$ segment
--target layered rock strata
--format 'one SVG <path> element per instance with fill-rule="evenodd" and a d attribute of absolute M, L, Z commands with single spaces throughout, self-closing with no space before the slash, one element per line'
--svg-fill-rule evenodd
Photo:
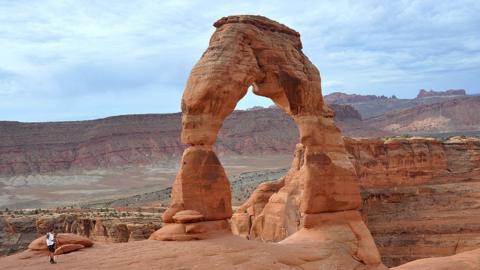
<path fill-rule="evenodd" d="M 480 139 L 456 137 L 446 141 L 420 138 L 380 140 L 374 139 L 346 139 L 347 150 L 359 176 L 363 188 L 362 195 L 363 199 L 362 216 L 372 233 L 382 255 L 382 261 L 389 266 L 394 266 L 414 260 L 429 257 L 445 256 L 480 247 L 480 204 Z M 276 181 L 263 183 L 256 189 L 246 203 L 239 207 L 232 218 L 232 232 L 245 238 L 267 241 L 281 241 L 303 228 L 307 219 L 303 219 L 299 197 L 303 192 L 303 179 L 293 177 L 292 169 L 301 165 L 304 148 L 299 144 L 291 170 L 285 177 Z"/>
<path fill-rule="evenodd" d="M 127 242 L 147 239 L 153 232 L 161 227 L 161 222 L 153 218 L 112 218 L 88 217 L 88 213 L 82 214 L 63 214 L 45 215 L 14 217 L 6 216 L 0 216 L 0 256 L 9 255 L 21 250 L 26 249 L 29 244 L 39 236 L 43 236 L 52 229 L 57 232 L 73 234 L 81 236 L 97 242 L 112 243 Z"/>
<path fill-rule="evenodd" d="M 150 114 L 117 116 L 88 121 L 41 123 L 0 122 L 0 176 L 9 176 L 53 173 L 65 170 L 74 170 L 108 168 L 129 165 L 142 165 L 180 157 L 185 148 L 180 142 L 181 124 L 181 114 Z M 216 152 L 220 155 L 254 155 L 291 153 L 298 137 L 298 130 L 290 117 L 276 107 L 242 111 L 235 111 L 225 120 L 215 145 Z M 331 108 L 335 111 L 335 120 L 344 135 L 353 136 L 382 136 L 387 133 L 364 125 L 359 114 L 352 106 L 332 104 Z"/>
<path fill-rule="evenodd" d="M 223 230 L 223 225 L 215 226 L 217 222 L 224 223 L 231 215 L 230 189 L 227 177 L 212 147 L 224 120 L 234 109 L 237 103 L 246 93 L 249 86 L 253 85 L 254 93 L 269 98 L 295 121 L 300 134 L 297 156 L 285 180 L 285 187 L 273 196 L 279 206 L 272 207 L 271 218 L 266 218 L 265 223 L 277 222 L 289 204 L 299 204 L 303 230 L 285 241 L 289 243 L 300 241 L 307 235 L 312 235 L 317 242 L 326 242 L 327 238 L 316 236 L 314 229 L 328 223 L 334 232 L 344 229 L 354 237 L 347 240 L 340 234 L 329 234 L 329 241 L 353 241 L 352 255 L 367 265 L 381 265 L 378 252 L 368 230 L 359 217 L 360 195 L 356 173 L 346 153 L 341 133 L 334 123 L 334 113 L 324 103 L 321 91 L 319 72 L 303 53 L 299 34 L 288 27 L 260 16 L 231 16 L 220 19 L 213 25 L 217 28 L 212 37 L 208 48 L 191 72 L 182 100 L 182 142 L 189 145 L 182 156 L 181 167 L 173 184 L 171 205 L 163 217 L 167 225 L 152 235 L 150 239 L 165 240 L 186 240 L 203 238 L 202 234 Z M 207 222 L 203 230 L 189 232 L 188 227 L 201 222 Z M 290 194 L 295 188 L 302 181 L 302 193 Z M 191 218 L 177 219 L 185 211 L 189 211 Z M 280 227 L 273 235 L 285 235 Z"/>

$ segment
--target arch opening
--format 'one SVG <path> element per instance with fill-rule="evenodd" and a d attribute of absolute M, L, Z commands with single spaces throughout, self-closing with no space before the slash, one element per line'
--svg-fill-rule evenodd
<path fill-rule="evenodd" d="M 268 240 L 294 242 L 305 238 L 306 228 L 321 227 L 326 223 L 335 224 L 350 232 L 358 244 L 357 258 L 379 262 L 379 256 L 370 233 L 363 223 L 358 209 L 361 201 L 357 178 L 353 166 L 348 158 L 341 133 L 334 123 L 334 114 L 323 101 L 319 71 L 303 53 L 299 34 L 286 26 L 264 17 L 246 15 L 225 17 L 215 23 L 216 30 L 211 39 L 209 46 L 197 64 L 193 67 L 182 98 L 182 142 L 189 145 L 182 157 L 181 165 L 172 188 L 171 204 L 163 216 L 166 226 L 153 234 L 150 238 L 160 240 L 188 240 L 209 238 L 212 233 L 230 231 L 229 220 L 232 216 L 230 185 L 226 173 L 213 148 L 219 132 L 224 122 L 247 92 L 250 85 L 253 85 L 253 93 L 270 99 L 293 119 L 299 131 L 299 142 L 296 147 L 291 167 L 286 176 L 268 189 L 269 194 L 261 193 L 265 200 L 260 209 L 247 203 L 236 212 L 245 220 L 246 235 Z M 373 258 L 368 256 L 376 252 Z"/>

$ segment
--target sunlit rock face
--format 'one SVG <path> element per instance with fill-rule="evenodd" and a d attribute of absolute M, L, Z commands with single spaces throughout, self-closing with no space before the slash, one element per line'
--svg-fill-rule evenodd
<path fill-rule="evenodd" d="M 281 24 L 261 16 L 232 16 L 222 18 L 213 25 L 217 28 L 211 39 L 209 46 L 191 72 L 182 100 L 182 142 L 190 146 L 184 152 L 180 169 L 173 185 L 171 205 L 164 215 L 164 221 L 170 223 L 152 235 L 151 239 L 164 240 L 184 240 L 208 238 L 207 234 L 225 228 L 217 222 L 231 218 L 230 188 L 224 171 L 212 147 L 226 117 L 232 113 L 238 101 L 246 94 L 248 87 L 253 85 L 254 93 L 271 99 L 279 108 L 292 117 L 298 128 L 300 140 L 295 159 L 282 187 L 271 196 L 269 204 L 263 209 L 264 217 L 261 221 L 272 229 L 264 232 L 275 238 L 288 236 L 282 224 L 291 220 L 288 216 L 291 205 L 299 205 L 304 229 L 286 239 L 285 243 L 301 242 L 306 237 L 311 236 L 311 240 L 320 242 L 331 241 L 348 242 L 352 244 L 351 254 L 367 265 L 380 265 L 380 258 L 372 239 L 357 210 L 360 206 L 361 199 L 355 170 L 347 155 L 341 133 L 334 123 L 334 113 L 324 102 L 321 91 L 320 75 L 317 69 L 303 53 L 299 33 Z M 186 210 L 195 211 L 192 220 L 182 218 L 182 223 L 176 220 L 176 214 Z M 311 229 L 327 226 L 332 234 L 318 235 Z M 204 224 L 201 230 L 191 228 L 194 223 Z M 341 231 L 345 231 L 352 237 L 347 239 Z M 302 189 L 294 188 L 301 183 Z"/>

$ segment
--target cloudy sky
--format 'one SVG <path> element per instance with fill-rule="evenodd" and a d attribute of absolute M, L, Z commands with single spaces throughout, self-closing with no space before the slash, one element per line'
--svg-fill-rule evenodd
<path fill-rule="evenodd" d="M 0 0 L 0 120 L 35 121 L 83 120 L 121 114 L 179 112 L 181 94 L 191 68 L 208 45 L 209 38 L 214 30 L 212 23 L 223 16 L 238 14 L 257 14 L 266 16 L 290 26 L 301 33 L 305 53 L 320 70 L 325 94 L 335 91 L 364 94 L 393 95 L 403 98 L 413 98 L 420 88 L 440 90 L 462 88 L 471 94 L 480 93 L 480 1 L 341 1 L 146 1 L 83 1 Z M 267 99 L 249 94 L 237 107 L 242 108 L 271 104 Z"/>

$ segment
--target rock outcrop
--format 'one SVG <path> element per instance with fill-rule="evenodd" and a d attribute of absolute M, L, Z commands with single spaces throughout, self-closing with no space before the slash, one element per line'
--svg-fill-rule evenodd
<path fill-rule="evenodd" d="M 9 176 L 52 173 L 70 169 L 74 170 L 108 168 L 117 166 L 150 164 L 159 161 L 180 157 L 185 147 L 180 141 L 181 125 L 181 114 L 151 114 L 118 116 L 95 120 L 70 122 L 38 123 L 0 122 L 0 176 Z M 235 111 L 227 117 L 215 145 L 216 152 L 220 155 L 251 155 L 291 153 L 298 138 L 298 131 L 292 119 L 278 108 L 263 108 L 250 111 Z M 382 136 L 388 133 L 364 125 L 359 113 L 349 105 L 331 105 L 336 114 L 335 119 L 344 134 L 350 136 Z"/>
<path fill-rule="evenodd" d="M 443 142 L 432 138 L 417 138 L 413 137 L 408 139 L 396 138 L 384 140 L 380 139 L 345 139 L 347 150 L 354 165 L 362 187 L 400 186 L 421 184 L 430 181 L 433 177 L 446 173 L 448 169 L 447 158 Z"/>
<path fill-rule="evenodd" d="M 52 229 L 60 233 L 73 234 L 83 238 L 87 238 L 93 241 L 107 243 L 116 243 L 143 240 L 148 238 L 153 232 L 161 227 L 161 221 L 153 218 L 115 218 L 89 217 L 88 213 L 78 213 L 76 214 L 69 214 L 37 215 L 17 217 L 12 217 L 6 216 L 0 217 L 0 256 L 10 255 L 19 251 L 26 249 L 29 244 L 39 236 L 43 236 Z"/>
<path fill-rule="evenodd" d="M 362 194 L 363 201 L 362 215 L 378 246 L 384 263 L 389 266 L 395 266 L 417 259 L 452 255 L 464 251 L 480 247 L 480 203 L 480 139 L 455 137 L 445 141 L 421 138 L 378 140 L 374 139 L 346 139 L 345 143 L 350 157 L 355 167 L 363 189 Z M 232 232 L 248 239 L 278 242 L 301 230 L 307 220 L 301 218 L 301 210 L 298 197 L 303 193 L 302 178 L 293 179 L 290 171 L 285 177 L 276 181 L 263 183 L 256 189 L 246 203 L 239 207 L 232 217 Z M 302 162 L 303 147 L 299 146 L 292 167 Z"/>
<path fill-rule="evenodd" d="M 412 155 L 412 151 L 399 151 L 395 154 L 389 154 L 396 164 L 403 164 L 405 173 L 411 172 L 414 177 L 409 181 L 405 181 L 397 175 L 392 175 L 392 179 L 398 179 L 398 185 L 391 181 L 387 186 L 383 180 L 379 186 L 372 185 L 368 178 L 379 179 L 390 176 L 377 169 L 372 170 L 366 166 L 361 170 L 367 174 L 360 177 L 365 185 L 362 194 L 364 200 L 362 212 L 367 224 L 373 235 L 382 256 L 382 261 L 389 266 L 396 266 L 414 260 L 431 257 L 448 256 L 480 247 L 480 139 L 464 138 L 456 137 L 439 144 L 426 141 L 429 149 L 434 150 L 430 152 L 423 150 L 425 155 L 421 164 L 419 155 Z M 372 152 L 359 151 L 357 158 L 368 157 Z M 404 149 L 409 150 L 408 141 L 401 140 Z M 412 147 L 418 148 L 418 140 L 413 139 Z M 379 157 L 384 153 L 376 152 Z M 362 165 L 357 162 L 357 167 Z M 428 169 L 429 162 L 432 166 Z"/>
<path fill-rule="evenodd" d="M 347 241 L 353 245 L 351 254 L 367 265 L 380 265 L 381 261 L 370 233 L 360 218 L 358 210 L 361 201 L 357 177 L 354 169 L 347 155 L 341 133 L 333 122 L 334 112 L 324 103 L 321 91 L 319 72 L 303 53 L 299 34 L 290 28 L 261 16 L 231 16 L 220 19 L 214 25 L 217 29 L 212 37 L 208 48 L 191 72 L 182 100 L 182 141 L 190 146 L 183 153 L 180 169 L 173 185 L 171 205 L 164 214 L 164 222 L 169 223 L 151 236 L 153 240 L 185 240 L 202 238 L 203 234 L 224 230 L 223 226 L 215 223 L 225 223 L 231 215 L 231 199 L 228 179 L 212 147 L 225 118 L 232 113 L 237 103 L 246 93 L 249 86 L 253 85 L 254 93 L 269 98 L 294 120 L 299 130 L 300 136 L 296 159 L 284 180 L 285 186 L 271 197 L 271 208 L 263 208 L 267 212 L 264 224 L 278 223 L 283 213 L 289 209 L 291 204 L 298 204 L 304 228 L 284 241 L 294 243 L 308 235 L 316 235 L 313 229 L 322 227 L 326 222 L 332 231 L 341 230 L 349 232 L 352 238 L 347 240 L 342 234 L 330 234 L 327 238 L 320 236 L 313 237 L 317 242 L 336 241 Z M 196 211 L 192 220 L 175 221 L 175 216 L 186 210 Z M 291 194 L 301 182 L 303 189 L 301 193 Z M 202 226 L 203 230 L 189 230 L 189 226 L 193 227 Z M 282 231 L 272 230 L 272 236 L 280 235 Z M 201 215 L 204 221 L 196 222 Z"/>
<path fill-rule="evenodd" d="M 89 239 L 75 234 L 67 233 L 61 233 L 56 236 L 57 245 L 60 247 L 64 245 L 68 245 L 72 244 L 77 245 L 81 245 L 84 247 L 89 247 L 93 246 L 93 242 Z M 29 244 L 28 249 L 38 251 L 45 250 L 46 252 L 47 248 L 46 239 L 45 235 L 43 235 L 33 241 Z"/>
<path fill-rule="evenodd" d="M 466 270 L 476 270 L 480 269 L 480 249 L 476 249 L 476 250 L 465 252 L 450 256 L 431 258 L 422 259 L 411 262 L 397 267 L 391 268 L 391 270 L 455 270 L 459 269 Z"/>
<path fill-rule="evenodd" d="M 364 121 L 369 125 L 385 131 L 400 134 L 410 133 L 411 134 L 421 134 L 447 132 L 474 131 L 480 130 L 480 117 L 478 117 L 480 110 L 480 97 L 473 96 L 451 98 L 431 104 L 420 105 L 406 109 L 388 112 L 379 116 L 370 118 Z"/>
<path fill-rule="evenodd" d="M 425 98 L 401 99 L 394 96 L 388 98 L 384 96 L 366 95 L 348 94 L 336 92 L 325 96 L 325 101 L 330 104 L 335 104 L 350 105 L 356 109 L 361 114 L 363 119 L 365 119 L 380 116 L 386 113 L 391 113 L 395 115 L 394 111 L 398 111 L 413 108 L 419 106 L 419 107 L 431 104 L 439 103 L 460 98 L 465 99 L 476 98 L 473 96 L 465 95 L 465 93 L 461 91 L 446 92 L 433 92 L 435 93 L 425 92 Z M 425 130 L 426 134 L 431 131 Z"/>
<path fill-rule="evenodd" d="M 464 96 L 466 95 L 466 91 L 463 89 L 452 89 L 444 91 L 434 91 L 430 89 L 429 91 L 428 91 L 424 89 L 420 89 L 419 93 L 417 95 L 417 99 L 430 97 L 447 96 Z"/>

